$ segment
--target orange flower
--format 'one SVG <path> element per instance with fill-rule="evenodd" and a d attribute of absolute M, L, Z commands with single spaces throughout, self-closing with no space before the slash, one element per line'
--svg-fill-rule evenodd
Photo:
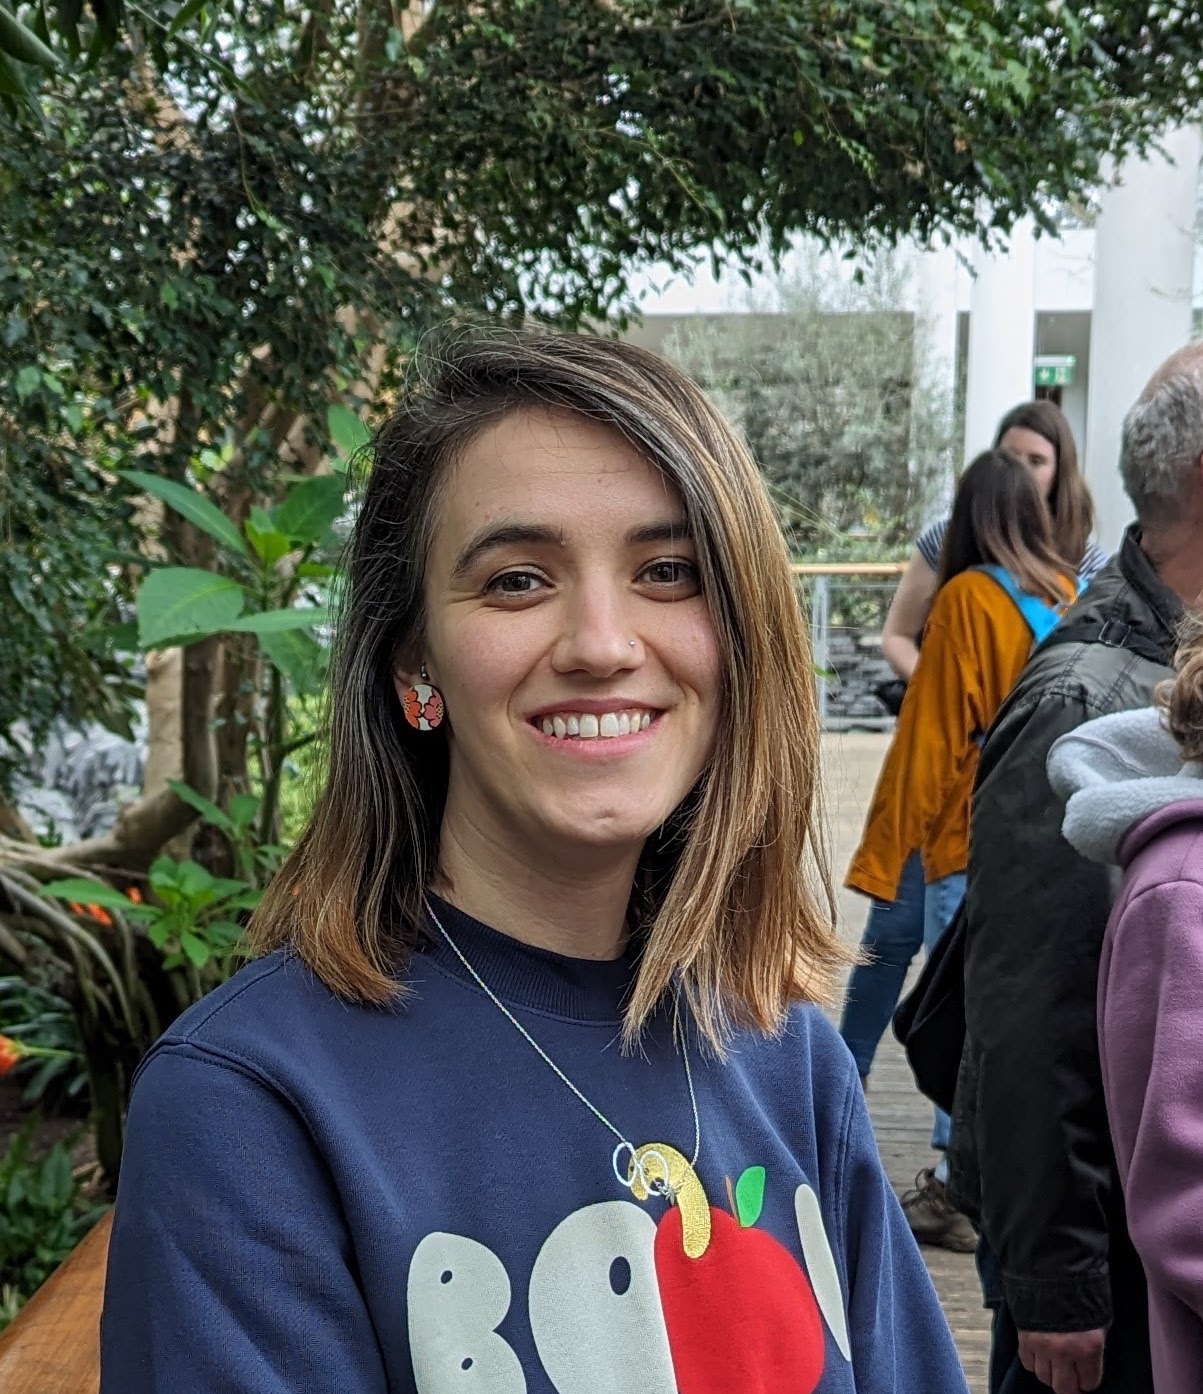
<path fill-rule="evenodd" d="M 0 1033 L 0 1077 L 6 1075 L 25 1057 L 70 1058 L 71 1052 L 57 1049 L 27 1045 Z"/>
<path fill-rule="evenodd" d="M 25 1052 L 20 1043 L 0 1033 L 0 1076 L 6 1075 L 18 1062 Z"/>
<path fill-rule="evenodd" d="M 127 888 L 126 893 L 128 899 L 135 904 L 143 904 L 143 897 L 141 891 L 136 885 Z"/>

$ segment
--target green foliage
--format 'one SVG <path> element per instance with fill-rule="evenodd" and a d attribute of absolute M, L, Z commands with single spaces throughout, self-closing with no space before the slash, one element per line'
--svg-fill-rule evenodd
<path fill-rule="evenodd" d="M 279 835 L 282 845 L 291 846 L 298 840 L 310 816 L 323 771 L 324 747 L 322 741 L 321 699 L 315 696 L 290 698 L 287 725 L 290 732 L 290 749 L 283 763 L 283 777 L 280 787 L 280 804 Z"/>
<path fill-rule="evenodd" d="M 742 431 L 763 472 L 792 551 L 806 561 L 890 560 L 908 547 L 942 482 L 951 480 L 951 400 L 930 381 L 926 345 L 905 311 L 908 269 L 893 256 L 863 259 L 853 277 L 811 254 L 792 277 L 779 277 L 769 302 L 749 304 L 753 315 L 692 320 L 674 333 L 665 350 L 704 383 Z"/>
<path fill-rule="evenodd" d="M 0 574 L 0 698 L 0 796 L 23 756 L 9 733 L 20 721 L 38 746 L 58 715 L 78 726 L 94 720 L 128 736 L 130 703 L 139 690 L 130 673 L 129 647 L 118 638 L 131 588 L 113 558 L 117 549 L 133 545 L 130 502 L 122 491 L 115 492 L 98 467 L 84 455 L 79 438 L 58 437 L 58 428 L 46 435 L 6 433 L 6 414 L 0 382 L 0 546 L 5 559 Z M 47 402 L 41 386 L 21 406 L 37 413 Z"/>
<path fill-rule="evenodd" d="M 235 851 L 238 876 L 219 878 L 194 860 L 160 856 L 150 867 L 147 879 L 149 896 L 135 898 L 91 877 L 68 877 L 44 885 L 42 896 L 117 913 L 126 923 L 138 927 L 161 954 L 164 971 L 184 970 L 189 994 L 195 997 L 227 976 L 241 961 L 242 920 L 258 903 L 264 886 L 278 865 L 283 848 L 261 845 L 255 834 L 262 801 L 255 793 L 236 796 L 225 811 L 180 781 L 171 782 L 176 793 L 199 812 L 204 821 L 227 835 Z"/>
<path fill-rule="evenodd" d="M 106 1206 L 89 1203 L 81 1194 L 65 1147 L 58 1143 L 40 1158 L 31 1155 L 31 1144 L 38 1117 L 33 1114 L 0 1159 L 0 1328 L 10 1321 L 24 1301 L 36 1291 L 104 1213 Z"/>
<path fill-rule="evenodd" d="M 11 1038 L 38 1049 L 64 1053 L 47 1056 L 27 1056 L 12 1067 L 12 1076 L 23 1084 L 22 1098 L 29 1104 L 86 1098 L 87 1080 L 81 1037 L 70 1004 L 57 995 L 18 976 L 0 977 L 0 1030 Z"/>

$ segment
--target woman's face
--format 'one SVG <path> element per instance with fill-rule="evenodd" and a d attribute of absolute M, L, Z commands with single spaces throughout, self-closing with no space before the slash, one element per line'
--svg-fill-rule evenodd
<path fill-rule="evenodd" d="M 636 850 L 682 801 L 709 761 L 720 716 L 721 660 L 680 498 L 671 485 L 614 431 L 573 414 L 534 410 L 513 413 L 476 437 L 449 472 L 426 574 L 427 669 L 445 696 L 451 748 L 445 827 L 512 851 Z"/>
<path fill-rule="evenodd" d="M 1042 496 L 1046 502 L 1050 499 L 1057 475 L 1057 455 L 1055 446 L 1039 433 L 1024 427 L 1012 427 L 999 439 L 999 448 L 1022 461 L 1028 468 Z"/>

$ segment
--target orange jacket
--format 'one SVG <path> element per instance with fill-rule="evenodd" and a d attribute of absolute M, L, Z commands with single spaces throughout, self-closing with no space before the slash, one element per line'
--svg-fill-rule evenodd
<path fill-rule="evenodd" d="M 971 570 L 958 574 L 937 592 L 925 631 L 919 659 L 907 689 L 893 739 L 880 772 L 861 842 L 846 877 L 846 886 L 885 902 L 894 901 L 905 861 L 916 849 L 922 852 L 926 880 L 930 883 L 967 868 L 970 800 L 979 757 L 978 737 L 986 731 L 1018 678 L 1033 644 L 1032 632 L 1012 599 L 989 574 Z"/>

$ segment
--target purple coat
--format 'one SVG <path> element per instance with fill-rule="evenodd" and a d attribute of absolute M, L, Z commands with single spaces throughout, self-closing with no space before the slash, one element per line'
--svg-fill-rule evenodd
<path fill-rule="evenodd" d="M 1100 966 L 1098 1004 L 1100 1054 L 1108 1114 L 1127 1207 L 1129 1230 L 1148 1277 L 1152 1358 L 1156 1394 L 1199 1394 L 1203 1387 L 1203 795 L 1172 803 L 1144 817 L 1124 835 L 1118 850 L 1124 880 L 1106 932 Z"/>

